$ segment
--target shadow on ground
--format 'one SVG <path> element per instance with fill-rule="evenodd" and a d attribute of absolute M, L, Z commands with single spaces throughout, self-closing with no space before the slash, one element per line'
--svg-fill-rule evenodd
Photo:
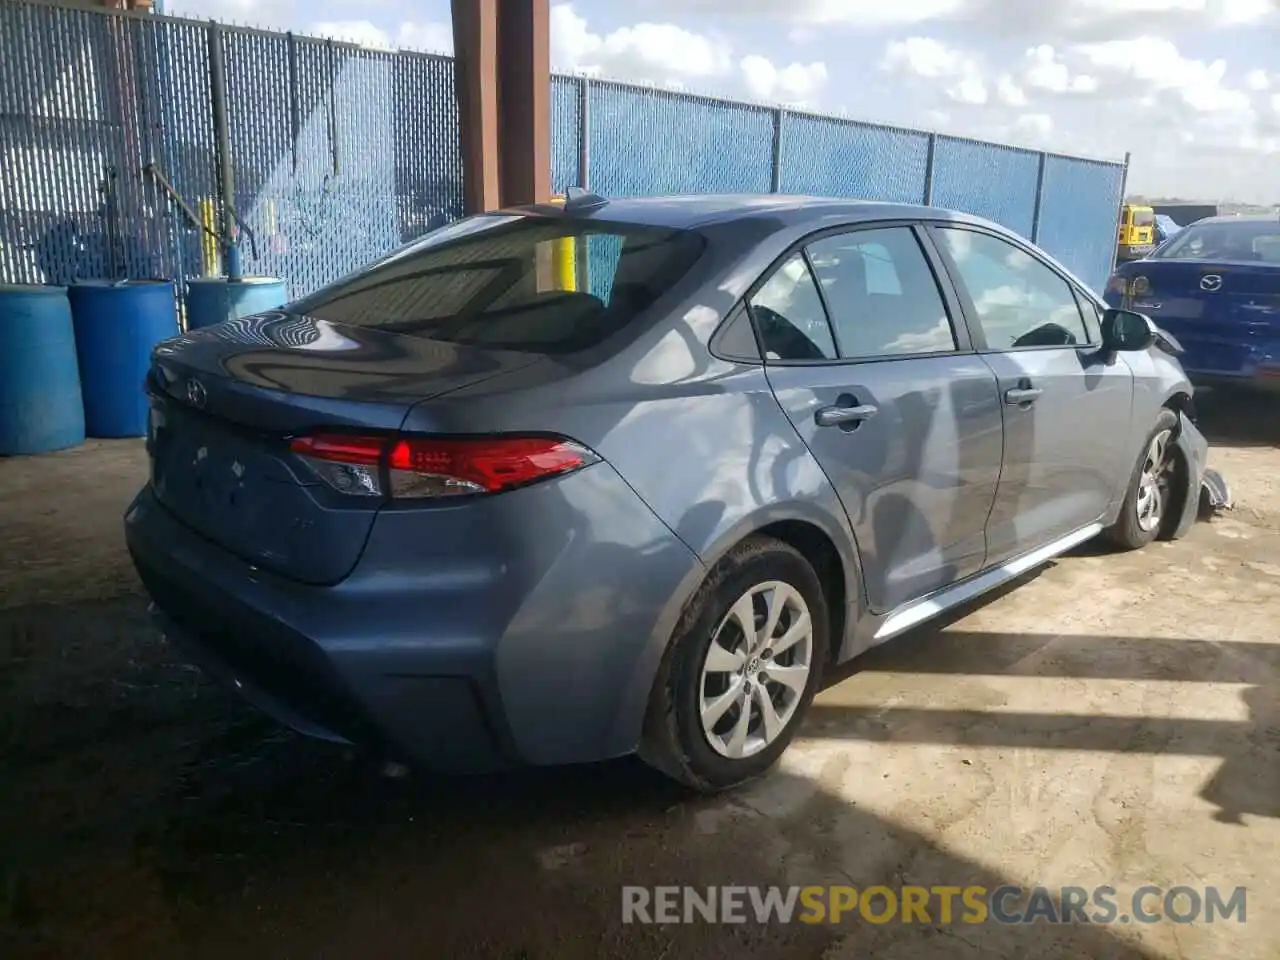
<path fill-rule="evenodd" d="M 870 956 L 898 958 L 943 956 L 1139 958 L 1148 956 L 1115 928 L 920 924 L 626 926 L 620 922 L 621 885 L 802 883 L 999 885 L 1010 878 L 939 848 L 930 838 L 862 809 L 826 787 L 824 778 L 781 773 L 731 798 L 694 798 L 633 762 L 465 779 L 387 779 L 345 751 L 286 734 L 175 661 L 144 632 L 143 600 L 127 596 L 113 601 L 0 611 L 0 735 L 5 757 L 0 783 L 6 892 L 0 950 L 5 957 L 341 957 L 648 958 Z M 1254 724 L 1165 720 L 1100 721 L 1089 717 L 884 708 L 870 711 L 819 702 L 811 725 L 823 736 L 870 742 L 955 743 L 1124 751 L 1211 753 L 1226 759 L 1216 791 L 1234 810 L 1276 816 L 1277 770 L 1257 769 L 1258 740 L 1275 737 L 1276 691 L 1254 692 Z M 1277 672 L 1276 647 L 1230 645 L 1097 636 L 1055 646 L 1056 637 L 967 635 L 934 629 L 863 657 L 859 670 L 1216 680 L 1252 683 Z M 781 808 L 761 809 L 753 798 L 759 790 L 792 799 Z"/>
<path fill-rule="evenodd" d="M 1197 424 L 1211 444 L 1239 447 L 1280 447 L 1280 394 L 1237 391 L 1226 389 L 1211 390 L 1205 389 L 1196 392 Z"/>

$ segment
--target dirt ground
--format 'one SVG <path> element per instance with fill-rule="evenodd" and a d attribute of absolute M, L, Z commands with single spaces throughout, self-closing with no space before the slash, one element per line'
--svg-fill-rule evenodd
<path fill-rule="evenodd" d="M 1204 424 L 1216 444 L 1210 461 L 1229 477 L 1240 505 L 1177 542 L 1122 556 L 1085 548 L 957 616 L 870 653 L 819 698 L 803 735 L 771 777 L 725 797 L 693 799 L 634 762 L 466 779 L 386 778 L 353 754 L 283 732 L 173 658 L 146 630 L 146 603 L 123 551 L 120 515 L 146 472 L 140 442 L 97 443 L 48 457 L 0 461 L 0 956 L 53 958 L 279 957 L 724 958 L 1213 958 L 1259 960 L 1280 957 L 1280 494 L 1280 405 L 1206 401 Z M 918 923 L 623 925 L 621 886 L 765 884 L 1115 886 L 1121 899 L 1140 885 L 1247 888 L 1246 922 L 1063 925 Z"/>

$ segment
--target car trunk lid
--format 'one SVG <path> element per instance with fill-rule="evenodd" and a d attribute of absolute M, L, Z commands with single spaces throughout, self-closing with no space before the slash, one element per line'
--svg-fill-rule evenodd
<path fill-rule="evenodd" d="M 1280 342 L 1280 264 L 1249 262 L 1170 260 L 1154 259 L 1133 264 L 1128 270 L 1129 304 L 1133 310 L 1145 313 L 1178 339 L 1186 351 L 1182 362 L 1189 371 L 1236 373 L 1256 360 L 1271 347 Z"/>
<path fill-rule="evenodd" d="M 315 430 L 395 432 L 413 404 L 536 363 L 535 355 L 440 342 L 283 313 L 272 313 L 196 331 L 158 346 L 149 380 L 151 422 L 148 437 L 152 482 L 157 498 L 172 514 L 200 534 L 257 566 L 309 583 L 328 584 L 344 578 L 358 559 L 383 498 L 343 493 L 321 480 L 303 457 L 290 450 L 290 438 Z"/>

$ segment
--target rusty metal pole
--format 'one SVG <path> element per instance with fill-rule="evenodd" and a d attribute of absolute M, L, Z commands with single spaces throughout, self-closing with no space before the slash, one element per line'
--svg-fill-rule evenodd
<path fill-rule="evenodd" d="M 501 199 L 503 206 L 548 201 L 551 195 L 550 125 L 549 0 L 498 0 L 498 51 L 497 64 L 499 107 L 499 131 Z"/>
<path fill-rule="evenodd" d="M 455 53 L 455 87 L 459 106 L 460 136 L 464 178 L 463 182 L 464 210 L 468 215 L 500 207 L 497 47 L 498 41 L 498 0 L 451 0 L 452 21 Z"/>

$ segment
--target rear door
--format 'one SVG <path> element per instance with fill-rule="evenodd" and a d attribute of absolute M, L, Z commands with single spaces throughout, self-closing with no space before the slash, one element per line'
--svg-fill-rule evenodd
<path fill-rule="evenodd" d="M 957 287 L 976 346 L 997 377 L 1004 420 L 1004 454 L 999 486 L 987 528 L 989 566 L 1049 542 L 1101 518 L 1122 485 L 1132 460 L 1126 450 L 1133 387 L 1131 370 L 1121 361 L 1100 355 L 1098 317 L 1092 299 L 1030 248 L 978 228 L 935 225 L 930 232 Z"/>
<path fill-rule="evenodd" d="M 954 323 L 955 306 L 944 297 L 916 228 L 906 223 L 823 234 L 787 258 L 748 300 L 766 358 L 766 371 L 777 399 L 842 498 L 858 541 L 868 602 L 874 611 L 885 612 L 981 569 L 986 555 L 985 524 L 995 493 L 1001 453 L 1001 411 L 993 371 L 971 351 L 963 325 Z"/>

